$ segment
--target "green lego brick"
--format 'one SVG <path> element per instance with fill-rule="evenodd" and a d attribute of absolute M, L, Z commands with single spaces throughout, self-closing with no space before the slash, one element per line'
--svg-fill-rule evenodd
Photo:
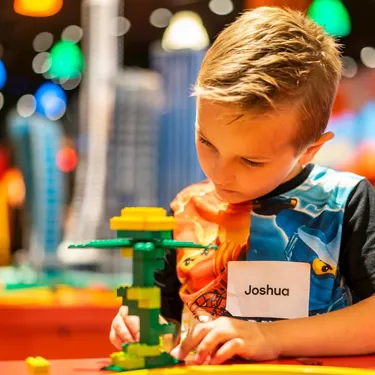
<path fill-rule="evenodd" d="M 124 285 L 120 285 L 117 289 L 117 297 L 126 297 L 126 291 L 128 287 L 129 286 Z"/>
<path fill-rule="evenodd" d="M 164 240 L 172 240 L 173 238 L 173 231 L 162 231 L 164 232 L 160 232 L 161 238 Z"/>
<path fill-rule="evenodd" d="M 72 249 L 96 248 L 123 248 L 132 247 L 134 243 L 134 240 L 130 239 L 120 238 L 116 238 L 118 239 L 99 240 L 89 241 L 88 243 L 82 244 L 78 244 L 70 245 L 69 248 Z"/>
<path fill-rule="evenodd" d="M 150 357 L 146 357 L 145 366 L 146 369 L 150 369 L 154 368 L 171 366 L 176 365 L 181 363 L 183 363 L 169 354 L 165 352 L 158 356 Z"/>
<path fill-rule="evenodd" d="M 138 316 L 140 310 L 138 306 L 138 301 L 132 301 L 125 299 L 123 299 L 123 305 L 128 307 L 128 311 L 129 315 L 136 316 Z"/>
<path fill-rule="evenodd" d="M 171 231 L 134 231 L 118 230 L 117 233 L 117 237 L 120 238 L 130 238 L 135 240 L 135 242 L 144 241 L 149 241 L 155 239 L 172 239 L 173 237 L 173 232 Z"/>
<path fill-rule="evenodd" d="M 112 365 L 105 366 L 101 368 L 100 367 L 100 371 L 107 371 L 116 372 L 120 373 L 125 371 L 127 371 L 122 368 L 118 366 L 114 365 L 110 364 Z"/>
<path fill-rule="evenodd" d="M 173 323 L 161 324 L 159 322 L 160 309 L 153 309 L 147 310 L 139 309 L 133 314 L 139 316 L 141 324 L 140 327 L 140 342 L 150 345 L 158 345 L 161 335 L 171 334 L 175 336 L 177 331 L 177 327 Z"/>
<path fill-rule="evenodd" d="M 169 334 L 175 335 L 177 331 L 177 328 L 175 324 L 173 323 L 168 323 L 164 324 L 161 324 L 160 330 L 162 335 Z"/>
<path fill-rule="evenodd" d="M 146 260 L 146 259 L 141 261 L 138 259 L 133 261 L 133 285 L 143 287 L 150 287 L 155 285 L 155 271 L 159 269 L 164 269 L 164 262 L 162 259 Z"/>
<path fill-rule="evenodd" d="M 153 252 L 155 249 L 155 244 L 151 241 L 147 242 L 136 242 L 133 246 L 134 251 L 137 252 Z"/>
<path fill-rule="evenodd" d="M 138 310 L 138 315 L 140 319 L 141 324 L 140 325 L 140 342 L 149 345 L 158 345 L 160 340 L 160 335 L 157 329 L 160 327 L 159 321 L 160 309 L 151 309 L 149 310 Z"/>
<path fill-rule="evenodd" d="M 146 357 L 144 367 L 132 368 L 127 368 L 112 364 L 107 366 L 100 369 L 106 371 L 119 372 L 124 372 L 133 370 L 148 369 L 167 367 L 184 363 L 176 359 L 167 353 L 165 352 L 158 356 Z"/>
<path fill-rule="evenodd" d="M 140 251 L 134 251 L 133 260 L 133 286 L 154 286 L 155 282 L 154 279 L 156 270 L 164 268 L 164 262 L 163 257 L 164 253 L 162 249 L 157 248 L 153 251 L 146 252 Z"/>
<path fill-rule="evenodd" d="M 154 261 L 160 259 L 161 261 L 164 257 L 165 251 L 161 248 L 157 247 L 152 250 L 154 251 L 137 251 L 137 250 L 136 246 L 134 249 L 134 253 L 133 258 L 136 262 L 137 260 L 141 261 L 145 261 L 149 260 L 150 261 Z"/>

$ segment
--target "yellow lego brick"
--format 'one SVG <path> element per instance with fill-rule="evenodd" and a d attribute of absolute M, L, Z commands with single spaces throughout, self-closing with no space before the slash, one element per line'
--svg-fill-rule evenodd
<path fill-rule="evenodd" d="M 113 365 L 123 368 L 127 370 L 131 370 L 136 369 L 145 368 L 145 358 L 143 357 L 139 357 L 122 352 L 115 352 L 110 355 L 111 363 Z"/>
<path fill-rule="evenodd" d="M 133 254 L 134 252 L 132 248 L 125 248 L 121 249 L 121 256 L 125 258 L 133 258 Z"/>
<path fill-rule="evenodd" d="M 161 307 L 160 300 L 160 289 L 157 287 L 144 287 L 146 288 L 138 287 L 132 287 L 127 290 L 127 299 L 132 300 L 138 301 L 138 308 L 148 309 L 159 308 Z"/>
<path fill-rule="evenodd" d="M 142 309 L 152 309 L 161 308 L 161 305 L 160 300 L 155 301 L 153 300 L 139 300 L 138 305 L 139 308 Z"/>
<path fill-rule="evenodd" d="M 113 217 L 110 221 L 110 229 L 113 230 L 135 230 L 137 231 L 144 230 L 144 218 L 142 217 Z"/>
<path fill-rule="evenodd" d="M 129 230 L 144 231 L 174 230 L 176 227 L 176 219 L 172 216 L 167 216 L 166 210 L 162 208 L 152 207 L 131 207 L 129 208 L 124 208 L 121 212 L 121 216 L 117 217 L 113 217 L 110 221 L 110 226 L 112 230 Z"/>
<path fill-rule="evenodd" d="M 121 210 L 121 216 L 133 215 L 140 216 L 166 216 L 166 210 L 162 208 L 158 207 L 126 207 Z"/>
<path fill-rule="evenodd" d="M 27 357 L 26 362 L 27 368 L 29 373 L 33 375 L 40 374 L 49 374 L 50 366 L 50 362 L 45 359 L 41 357 Z"/>
<path fill-rule="evenodd" d="M 138 357 L 149 357 L 158 356 L 162 353 L 161 346 L 159 345 L 150 345 L 139 343 L 135 343 L 130 345 L 127 347 L 127 354 Z"/>
<path fill-rule="evenodd" d="M 145 225 L 144 223 L 145 230 L 151 231 L 166 230 L 172 230 L 176 229 L 177 225 L 177 223 L 174 217 L 170 216 L 168 217 L 148 217 L 145 221 Z"/>
<path fill-rule="evenodd" d="M 139 300 L 137 301 L 146 300 L 151 300 L 153 301 L 157 299 L 160 299 L 160 288 L 156 287 L 132 287 L 128 289 L 127 290 L 127 298 L 130 300 Z"/>

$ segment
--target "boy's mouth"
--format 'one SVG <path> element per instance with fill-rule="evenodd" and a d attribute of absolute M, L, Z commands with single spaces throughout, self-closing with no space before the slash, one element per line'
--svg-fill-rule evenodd
<path fill-rule="evenodd" d="M 228 194 L 237 194 L 237 191 L 232 190 L 223 188 L 217 185 L 216 186 L 217 191 L 222 192 Z"/>

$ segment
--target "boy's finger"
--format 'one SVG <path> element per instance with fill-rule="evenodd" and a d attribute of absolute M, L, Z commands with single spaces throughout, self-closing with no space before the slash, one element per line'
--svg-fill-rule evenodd
<path fill-rule="evenodd" d="M 204 338 L 210 331 L 211 327 L 211 323 L 199 323 L 195 328 L 191 330 L 183 342 L 181 343 L 180 348 L 179 359 L 182 360 L 194 349 L 196 349 L 200 343 Z"/>
<path fill-rule="evenodd" d="M 132 335 L 124 321 L 121 317 L 117 317 L 119 318 L 115 318 L 114 323 L 113 321 L 112 329 L 116 334 L 122 341 L 123 342 L 134 342 L 133 336 Z"/>
<path fill-rule="evenodd" d="M 128 314 L 128 307 L 126 306 L 121 306 L 119 310 L 119 315 L 123 318 L 125 318 Z"/>
<path fill-rule="evenodd" d="M 210 364 L 214 365 L 218 365 L 223 363 L 227 361 L 233 357 L 238 353 L 240 349 L 240 345 L 236 339 L 231 339 L 233 340 L 228 341 L 222 345 L 212 357 L 210 363 Z"/>
<path fill-rule="evenodd" d="M 179 359 L 180 355 L 180 347 L 179 345 L 175 347 L 170 351 L 170 355 L 175 358 L 178 359 Z"/>
<path fill-rule="evenodd" d="M 196 350 L 195 362 L 199 365 L 204 363 L 210 355 L 212 353 L 216 352 L 218 346 L 226 342 L 225 336 L 220 334 L 218 331 L 213 329 L 208 332 L 206 336 L 202 339 L 198 346 Z"/>
<path fill-rule="evenodd" d="M 137 341 L 139 340 L 140 324 L 140 320 L 138 316 L 130 316 L 128 315 L 124 317 L 124 322 L 126 326 L 132 337 L 133 341 Z"/>
<path fill-rule="evenodd" d="M 123 349 L 122 348 L 123 340 L 118 336 L 114 330 L 111 330 L 110 335 L 110 342 L 119 350 Z"/>

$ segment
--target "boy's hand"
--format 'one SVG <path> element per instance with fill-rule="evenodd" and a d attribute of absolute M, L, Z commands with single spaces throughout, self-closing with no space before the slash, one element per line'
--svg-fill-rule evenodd
<path fill-rule="evenodd" d="M 210 358 L 210 364 L 220 364 L 228 360 L 234 356 L 239 356 L 245 359 L 264 360 L 276 359 L 280 353 L 272 337 L 266 335 L 262 330 L 262 324 L 268 323 L 259 323 L 244 321 L 225 317 L 221 317 L 216 320 L 210 322 L 198 324 L 187 336 L 179 348 L 178 358 L 181 360 L 185 359 L 192 350 L 196 349 L 196 354 L 194 360 L 195 364 L 201 364 Z M 173 352 L 177 354 L 175 350 Z"/>
<path fill-rule="evenodd" d="M 139 341 L 140 324 L 138 316 L 129 316 L 127 306 L 121 306 L 117 314 L 112 323 L 110 333 L 110 341 L 117 349 L 122 350 L 122 343 L 130 343 Z"/>

